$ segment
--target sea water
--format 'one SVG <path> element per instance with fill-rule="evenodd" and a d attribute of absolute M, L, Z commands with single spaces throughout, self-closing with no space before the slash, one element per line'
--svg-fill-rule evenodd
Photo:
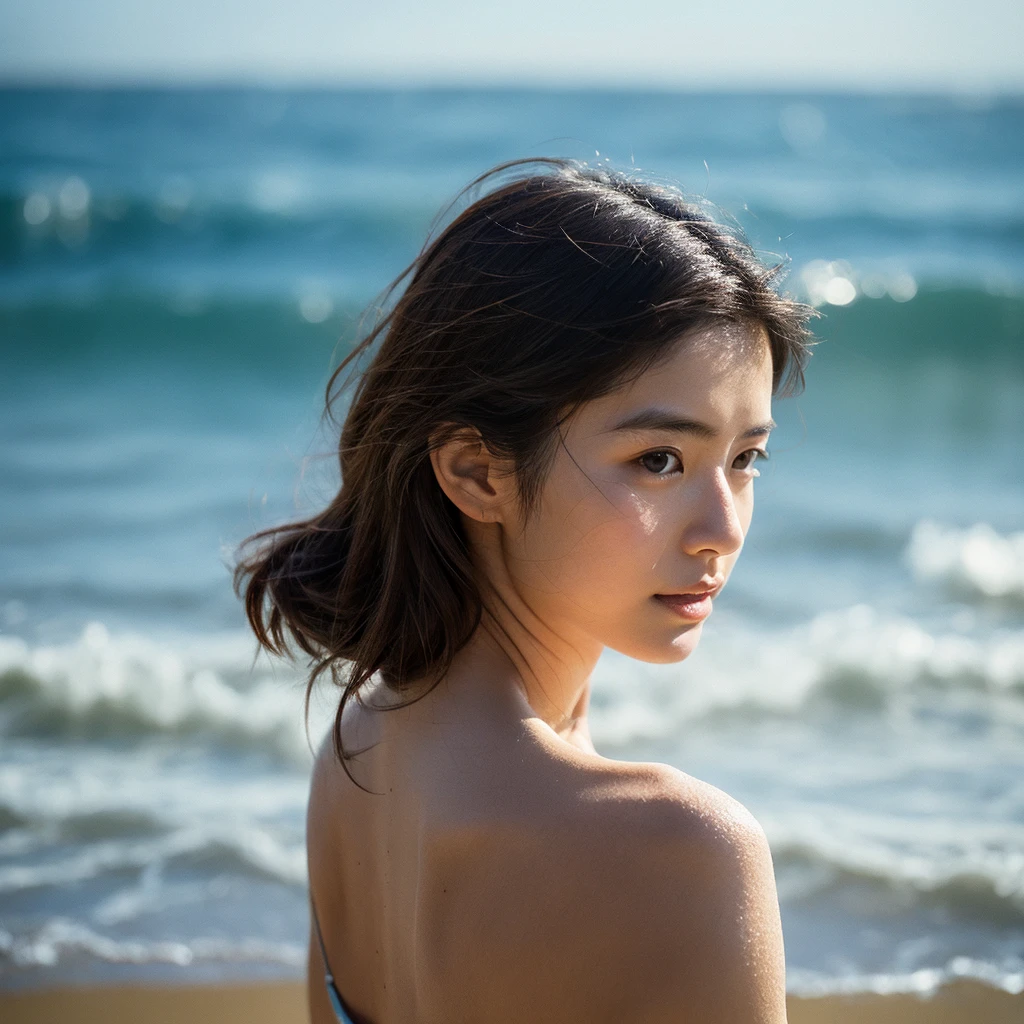
<path fill-rule="evenodd" d="M 303 819 L 311 750 L 331 719 L 331 691 L 316 694 L 306 733 L 301 668 L 257 658 L 228 578 L 234 546 L 251 531 L 318 508 L 336 486 L 330 429 L 319 421 L 322 388 L 373 298 L 414 257 L 438 211 L 468 180 L 502 159 L 559 153 L 676 182 L 734 214 L 768 262 L 788 261 L 787 287 L 821 310 L 806 394 L 775 403 L 779 424 L 744 554 L 691 660 L 656 669 L 609 654 L 595 674 L 592 730 L 608 756 L 664 760 L 728 790 L 755 812 L 771 839 L 782 907 L 790 985 L 796 992 L 928 990 L 957 975 L 1024 990 L 1024 102 L 1001 97 L 699 95 L 529 91 L 284 91 L 258 90 L 1 90 L 0 106 L 0 986 L 124 978 L 162 980 L 298 975 L 308 935 Z"/>

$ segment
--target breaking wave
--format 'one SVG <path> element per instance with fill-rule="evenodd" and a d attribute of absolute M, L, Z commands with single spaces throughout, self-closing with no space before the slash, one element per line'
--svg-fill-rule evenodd
<path fill-rule="evenodd" d="M 10 736 L 40 735 L 103 739 L 158 733 L 203 736 L 231 744 L 254 745 L 303 764 L 310 763 L 310 745 L 303 722 L 301 681 L 297 675 L 282 671 L 250 672 L 253 645 L 247 639 L 208 644 L 192 653 L 136 635 L 113 637 L 102 623 L 92 623 L 70 644 L 32 647 L 22 639 L 0 636 L 0 733 Z M 311 736 L 318 725 L 311 717 Z"/>
<path fill-rule="evenodd" d="M 152 864 L 170 867 L 202 864 L 204 871 L 265 878 L 303 887 L 306 883 L 306 859 L 303 841 L 288 845 L 278 836 L 254 826 L 244 827 L 233 824 L 227 829 L 208 825 L 177 830 L 159 838 L 142 841 L 128 841 L 112 838 L 93 843 L 80 850 L 69 851 L 57 859 L 47 859 L 42 863 L 7 864 L 0 867 L 0 893 L 74 884 L 108 874 L 137 872 Z"/>
<path fill-rule="evenodd" d="M 107 937 L 76 921 L 61 917 L 49 921 L 33 931 L 18 936 L 0 929 L 0 957 L 19 967 L 51 967 L 69 955 L 84 954 L 104 962 L 118 964 L 165 964 L 187 966 L 204 961 L 232 963 L 272 963 L 297 968 L 305 964 L 306 948 L 297 944 L 269 942 L 252 938 L 233 940 L 216 937 L 200 937 L 182 941 L 152 941 L 137 939 L 126 940 Z"/>
<path fill-rule="evenodd" d="M 825 614 L 784 633 L 736 635 L 730 630 L 706 635 L 701 650 L 685 667 L 638 666 L 614 655 L 597 667 L 591 713 L 592 729 L 596 742 L 622 746 L 638 740 L 672 737 L 698 722 L 705 725 L 740 716 L 746 721 L 782 716 L 812 719 L 823 713 L 882 713 L 908 699 L 934 702 L 948 695 L 971 701 L 973 710 L 1011 725 L 1024 726 L 1024 631 L 1007 629 L 985 637 L 954 631 L 930 631 L 916 621 L 863 605 Z"/>
<path fill-rule="evenodd" d="M 987 830 L 977 825 L 970 836 L 951 829 L 943 842 L 933 835 L 927 847 L 920 839 L 915 845 L 906 823 L 894 823 L 893 834 L 884 839 L 871 835 L 862 822 L 845 823 L 838 821 L 831 832 L 818 826 L 800 837 L 792 822 L 767 823 L 782 901 L 789 904 L 834 900 L 843 890 L 857 890 L 863 902 L 869 892 L 892 908 L 939 908 L 949 918 L 987 922 L 1013 928 L 1024 926 L 1024 829 L 1020 825 L 990 826 Z"/>
<path fill-rule="evenodd" d="M 1007 700 L 1024 710 L 1024 631 L 1005 629 L 984 637 L 952 630 L 935 632 L 910 619 L 861 605 L 823 614 L 789 631 L 761 636 L 736 636 L 733 630 L 708 637 L 699 655 L 683 668 L 639 665 L 611 654 L 597 667 L 592 714 L 595 737 L 617 745 L 639 738 L 669 735 L 692 720 L 740 711 L 747 715 L 815 714 L 823 708 L 881 710 L 900 696 L 955 691 L 998 700 L 1001 713 Z M 322 685 L 311 705 L 309 736 L 304 725 L 302 680 L 298 672 L 283 664 L 253 668 L 251 641 L 243 637 L 179 646 L 134 635 L 113 636 L 101 623 L 92 623 L 72 643 L 33 646 L 18 638 L 0 635 L 0 735 L 101 741 L 164 734 L 269 752 L 303 768 L 311 763 L 311 743 L 324 733 L 332 713 L 333 690 Z"/>
<path fill-rule="evenodd" d="M 836 995 L 913 995 L 932 998 L 948 985 L 966 981 L 973 981 L 1015 995 L 1024 992 L 1024 970 L 1017 965 L 1002 966 L 968 956 L 956 956 L 940 967 L 931 967 L 905 972 L 851 973 L 835 975 L 799 968 L 789 969 L 787 973 L 787 988 L 790 993 L 806 997 L 818 997 Z"/>

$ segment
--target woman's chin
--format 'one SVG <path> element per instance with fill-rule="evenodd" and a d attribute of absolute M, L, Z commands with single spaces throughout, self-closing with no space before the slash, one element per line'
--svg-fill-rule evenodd
<path fill-rule="evenodd" d="M 669 664 L 683 661 L 691 655 L 698 645 L 702 632 L 703 622 L 698 622 L 667 637 L 650 636 L 641 638 L 631 638 L 631 641 L 621 646 L 614 644 L 607 645 L 621 653 L 640 661 L 655 664 Z"/>
<path fill-rule="evenodd" d="M 672 663 L 682 661 L 689 657 L 694 651 L 698 645 L 702 632 L 703 623 L 699 623 L 678 636 L 668 646 L 667 656 L 663 659 L 663 663 Z"/>

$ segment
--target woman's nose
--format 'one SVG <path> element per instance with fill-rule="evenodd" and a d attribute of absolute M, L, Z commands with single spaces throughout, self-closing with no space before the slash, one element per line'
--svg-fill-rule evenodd
<path fill-rule="evenodd" d="M 712 553 L 718 556 L 727 556 L 739 550 L 746 536 L 736 506 L 736 499 L 722 469 L 717 471 L 699 484 L 692 493 L 693 502 L 690 506 L 690 514 L 683 533 L 683 546 L 688 554 Z"/>

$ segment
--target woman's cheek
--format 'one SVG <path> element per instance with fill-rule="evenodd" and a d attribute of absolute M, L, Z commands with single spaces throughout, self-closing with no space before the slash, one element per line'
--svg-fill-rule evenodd
<path fill-rule="evenodd" d="M 620 488 L 604 494 L 599 504 L 589 510 L 590 515 L 578 518 L 579 542 L 563 561 L 566 575 L 575 576 L 588 585 L 599 585 L 605 588 L 604 601 L 617 594 L 623 596 L 637 588 L 644 589 L 651 584 L 648 578 L 663 545 L 660 535 L 661 518 L 656 507 L 630 490 Z"/>
<path fill-rule="evenodd" d="M 647 578 L 664 544 L 659 536 L 663 518 L 656 504 L 619 478 L 601 478 L 594 474 L 586 480 L 586 485 L 548 493 L 536 520 L 529 524 L 515 546 L 522 557 L 515 574 L 522 581 L 549 593 L 570 593 L 579 607 L 593 607 L 639 587 L 644 590 L 649 584 Z"/>

